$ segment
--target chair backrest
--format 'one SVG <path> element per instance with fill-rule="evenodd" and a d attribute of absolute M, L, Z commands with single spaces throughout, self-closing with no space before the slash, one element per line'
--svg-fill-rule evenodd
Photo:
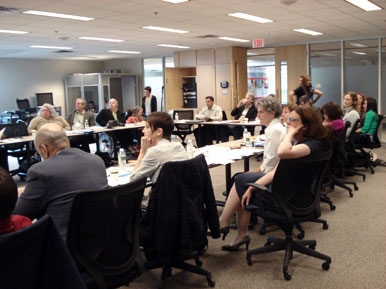
<path fill-rule="evenodd" d="M 376 130 L 376 134 L 374 136 L 372 141 L 373 145 L 373 147 L 380 147 L 381 145 L 381 143 L 378 134 L 379 136 L 379 128 L 381 124 L 384 117 L 382 114 L 378 114 L 378 121 Z"/>
<path fill-rule="evenodd" d="M 329 161 L 332 155 L 332 151 L 322 153 L 308 156 L 296 159 L 281 159 L 278 165 L 272 184 L 272 193 L 278 201 L 286 214 L 291 223 L 296 218 L 309 217 L 318 218 L 321 214 L 319 205 L 322 185 L 324 173 L 328 166 Z"/>
<path fill-rule="evenodd" d="M 226 112 L 223 110 L 222 113 L 222 120 L 228 120 Z"/>
<path fill-rule="evenodd" d="M 27 125 L 23 122 L 21 120 L 21 122 L 6 124 L 0 124 L 0 129 L 5 128 L 4 134 L 6 138 L 12 138 L 17 137 L 28 136 L 28 132 Z"/>
<path fill-rule="evenodd" d="M 58 288 L 62 289 L 73 288 L 86 289 L 81 277 L 67 248 L 55 225 L 49 216 L 45 215 L 36 222 L 29 226 L 15 232 L 6 234 L 0 236 L 0 288 L 19 288 L 42 289 Z"/>
<path fill-rule="evenodd" d="M 178 113 L 179 120 L 193 120 L 194 116 L 194 111 L 192 110 L 174 110 L 173 113 L 173 119 L 175 119 L 176 112 L 177 113 Z"/>
<path fill-rule="evenodd" d="M 127 284 L 142 273 L 143 263 L 140 252 L 139 235 L 140 207 L 147 178 L 143 178 L 127 184 L 98 191 L 79 192 L 75 194 L 70 214 L 67 235 L 67 244 L 72 255 L 75 259 L 91 276 L 100 288 L 115 288 Z"/>
<path fill-rule="evenodd" d="M 30 104 L 28 99 L 26 98 L 24 99 L 16 99 L 16 102 L 19 110 L 24 111 L 28 111 L 29 108 L 30 110 Z"/>
<path fill-rule="evenodd" d="M 208 242 L 206 234 L 208 225 L 212 233 L 219 232 L 219 224 L 215 198 L 208 168 L 204 155 L 200 154 L 193 159 L 183 161 L 169 162 L 164 164 L 157 179 L 149 195 L 149 200 L 147 209 L 141 221 L 141 240 L 147 260 L 149 264 L 167 264 L 173 260 L 189 255 L 191 252 L 201 250 L 206 246 Z"/>

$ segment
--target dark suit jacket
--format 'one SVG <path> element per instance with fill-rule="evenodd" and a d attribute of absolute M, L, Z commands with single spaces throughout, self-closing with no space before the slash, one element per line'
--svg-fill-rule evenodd
<path fill-rule="evenodd" d="M 99 113 L 96 118 L 97 123 L 101 126 L 106 126 L 109 120 L 114 120 L 114 118 L 111 110 L 109 109 L 102 109 Z M 119 111 L 117 111 L 117 114 L 118 122 L 125 124 L 126 118 L 125 113 L 123 113 Z"/>
<path fill-rule="evenodd" d="M 249 109 L 245 117 L 249 119 L 247 120 L 255 120 L 255 119 L 257 115 L 257 109 L 255 105 L 253 104 Z M 240 118 L 245 108 L 245 105 L 241 105 L 238 109 L 238 107 L 236 107 L 231 111 L 231 115 L 234 116 L 236 120 Z"/>
<path fill-rule="evenodd" d="M 171 259 L 186 256 L 191 252 L 203 249 L 208 243 L 206 234 L 208 225 L 214 239 L 220 237 L 219 226 L 216 203 L 213 191 L 212 184 L 207 164 L 203 155 L 199 155 L 195 159 L 183 161 L 169 162 L 164 164 L 162 168 L 159 176 L 150 193 L 148 205 L 146 212 L 141 221 L 141 240 L 149 266 L 156 266 L 159 264 L 167 264 Z"/>
<path fill-rule="evenodd" d="M 76 148 L 69 148 L 61 151 L 56 155 L 30 167 L 27 173 L 25 190 L 18 199 L 14 213 L 28 217 L 32 220 L 41 217 L 45 214 L 49 214 L 58 228 L 63 238 L 66 239 L 67 226 L 69 214 L 71 208 L 74 192 L 82 190 L 97 190 L 105 188 L 108 186 L 105 166 L 103 160 L 99 157 Z"/>

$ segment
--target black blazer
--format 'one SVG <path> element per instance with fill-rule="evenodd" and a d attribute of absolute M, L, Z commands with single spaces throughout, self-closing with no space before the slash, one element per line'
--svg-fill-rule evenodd
<path fill-rule="evenodd" d="M 206 232 L 207 232 L 208 225 L 214 239 L 220 237 L 217 209 L 210 176 L 205 158 L 202 154 L 193 159 L 184 161 L 169 162 L 164 164 L 156 182 L 152 188 L 149 197 L 148 207 L 141 221 L 141 242 L 149 265 L 154 265 L 167 264 L 171 259 L 181 256 L 185 256 L 194 251 L 203 249 L 208 243 Z"/>
<path fill-rule="evenodd" d="M 153 112 L 157 111 L 157 100 L 156 96 L 152 95 L 151 100 L 151 112 Z M 145 103 L 146 97 L 145 95 L 142 99 L 142 104 L 143 114 L 145 114 Z"/>
<path fill-rule="evenodd" d="M 249 119 L 247 120 L 255 120 L 255 119 L 257 115 L 257 109 L 255 105 L 253 104 L 249 109 L 245 117 Z M 245 108 L 245 105 L 241 105 L 238 109 L 238 107 L 236 107 L 231 111 L 231 115 L 234 116 L 236 120 L 240 118 Z"/>
<path fill-rule="evenodd" d="M 96 118 L 97 123 L 101 126 L 106 126 L 109 120 L 114 120 L 114 118 L 111 109 L 102 109 L 99 113 Z M 124 124 L 126 120 L 126 114 L 119 111 L 117 111 L 117 115 L 118 121 L 119 122 Z"/>

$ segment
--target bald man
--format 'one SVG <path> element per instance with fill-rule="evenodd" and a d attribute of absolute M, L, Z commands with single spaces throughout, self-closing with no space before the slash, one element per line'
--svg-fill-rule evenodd
<path fill-rule="evenodd" d="M 27 173 L 25 190 L 18 199 L 14 212 L 16 214 L 26 216 L 32 219 L 39 218 L 46 214 L 50 215 L 58 228 L 65 241 L 66 239 L 67 227 L 69 215 L 73 198 L 76 191 L 87 190 L 100 190 L 108 187 L 106 172 L 103 160 L 98 156 L 83 151 L 77 148 L 71 148 L 69 141 L 64 130 L 58 125 L 54 123 L 44 124 L 38 131 L 34 143 L 37 151 L 44 160 L 30 167 Z"/>

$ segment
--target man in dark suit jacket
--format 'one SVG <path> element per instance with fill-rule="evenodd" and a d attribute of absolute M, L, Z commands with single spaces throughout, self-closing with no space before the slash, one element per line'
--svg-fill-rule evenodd
<path fill-rule="evenodd" d="M 125 113 L 120 112 L 118 109 L 118 102 L 116 99 L 112 98 L 109 101 L 109 109 L 103 109 L 101 110 L 96 118 L 97 123 L 101 126 L 106 126 L 110 120 L 116 120 L 120 123 L 125 123 L 126 118 Z"/>
<path fill-rule="evenodd" d="M 29 169 L 26 178 L 26 186 L 24 191 L 19 197 L 13 214 L 25 215 L 31 219 L 40 218 L 45 214 L 49 214 L 58 228 L 62 237 L 66 240 L 67 227 L 69 215 L 73 198 L 76 191 L 87 190 L 97 190 L 106 188 L 108 185 L 105 167 L 102 159 L 96 155 L 88 153 L 76 148 L 70 148 L 69 141 L 64 130 L 54 123 L 49 123 L 41 127 L 37 133 L 34 143 L 36 149 L 44 161 L 36 164 Z"/>

